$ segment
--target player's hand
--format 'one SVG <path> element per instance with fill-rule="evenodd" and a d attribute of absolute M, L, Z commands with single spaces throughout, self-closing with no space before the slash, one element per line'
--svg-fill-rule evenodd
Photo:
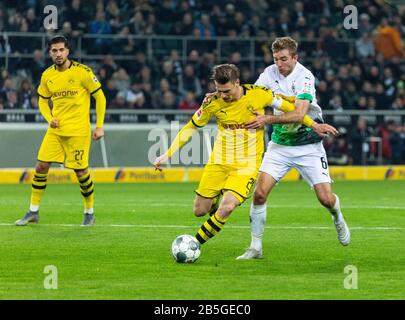
<path fill-rule="evenodd" d="M 250 121 L 245 123 L 244 126 L 245 129 L 256 129 L 264 127 L 265 124 L 268 123 L 269 119 L 269 116 L 260 114 L 256 111 L 251 111 L 255 116 L 256 114 L 256 118 Z"/>
<path fill-rule="evenodd" d="M 337 129 L 332 126 L 328 124 L 319 124 L 315 122 L 314 122 L 312 126 L 313 130 L 319 135 L 322 137 L 326 137 L 324 136 L 329 135 L 335 136 L 339 133 Z"/>
<path fill-rule="evenodd" d="M 51 128 L 59 128 L 59 120 L 55 119 L 51 119 L 49 124 Z"/>
<path fill-rule="evenodd" d="M 92 135 L 92 139 L 94 140 L 98 140 L 101 139 L 104 135 L 104 129 L 102 128 L 97 128 L 93 131 Z"/>
<path fill-rule="evenodd" d="M 212 92 L 210 93 L 206 93 L 203 101 L 203 104 L 209 103 L 210 99 L 216 94 L 216 92 Z"/>
<path fill-rule="evenodd" d="M 153 164 L 153 165 L 155 168 L 155 170 L 162 171 L 161 165 L 166 162 L 167 162 L 169 158 L 167 154 L 166 153 L 162 155 L 157 158 L 156 159 Z"/>

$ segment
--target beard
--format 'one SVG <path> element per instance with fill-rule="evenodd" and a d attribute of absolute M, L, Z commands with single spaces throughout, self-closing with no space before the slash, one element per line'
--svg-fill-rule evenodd
<path fill-rule="evenodd" d="M 54 61 L 55 65 L 59 66 L 63 66 L 66 62 L 67 60 L 66 58 L 62 59 L 64 58 L 60 59 L 55 59 Z"/>

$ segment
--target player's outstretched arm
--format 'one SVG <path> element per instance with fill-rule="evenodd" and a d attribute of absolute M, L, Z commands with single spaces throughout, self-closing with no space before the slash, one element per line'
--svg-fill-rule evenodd
<path fill-rule="evenodd" d="M 313 121 L 310 117 L 306 115 L 309 105 L 308 101 L 301 100 L 297 100 L 295 104 L 278 96 L 274 96 L 270 105 L 274 108 L 284 112 L 284 114 L 276 116 L 270 115 L 260 115 L 257 111 L 252 111 L 256 116 L 256 118 L 244 124 L 246 129 L 255 129 L 262 128 L 266 124 L 273 124 L 302 123 L 308 127 L 312 127 Z"/>
<path fill-rule="evenodd" d="M 338 130 L 332 126 L 328 124 L 319 124 L 312 119 L 306 114 L 309 108 L 310 102 L 306 100 L 297 99 L 294 106 L 291 102 L 286 101 L 283 99 L 281 104 L 278 110 L 285 112 L 284 114 L 276 116 L 270 115 L 268 118 L 268 123 L 272 124 L 295 123 L 299 122 L 312 129 L 319 135 L 323 137 L 328 134 L 330 134 L 334 136 L 338 134 Z M 293 105 L 293 109 L 291 108 Z"/>
<path fill-rule="evenodd" d="M 315 132 L 322 137 L 327 136 L 325 135 L 330 135 L 335 136 L 339 134 L 338 130 L 334 127 L 328 124 L 324 123 L 325 124 L 320 124 L 314 121 L 311 127 L 314 131 Z"/>
<path fill-rule="evenodd" d="M 176 152 L 185 144 L 186 144 L 193 134 L 197 131 L 197 127 L 194 125 L 192 121 L 189 121 L 179 132 L 176 136 L 169 148 L 165 153 L 158 157 L 156 159 L 153 164 L 156 170 L 162 171 L 161 165 L 169 160 L 175 152 Z"/>
<path fill-rule="evenodd" d="M 262 115 L 255 111 L 252 113 L 256 115 L 256 118 L 246 123 L 244 126 L 247 129 L 255 129 L 262 128 L 266 124 L 274 124 L 297 123 L 302 123 L 306 126 L 312 128 L 315 132 L 321 136 L 328 134 L 337 135 L 338 133 L 337 129 L 330 125 L 326 124 L 318 124 L 305 113 L 308 111 L 309 106 L 309 102 L 305 100 L 297 100 L 295 105 L 291 102 L 276 96 L 275 97 L 271 105 L 275 108 L 286 113 L 277 116 L 271 115 Z"/>

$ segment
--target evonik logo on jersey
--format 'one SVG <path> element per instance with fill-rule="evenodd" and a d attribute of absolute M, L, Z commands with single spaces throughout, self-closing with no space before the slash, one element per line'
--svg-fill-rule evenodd
<path fill-rule="evenodd" d="M 55 98 L 60 97 L 65 97 L 74 96 L 78 95 L 78 91 L 76 90 L 66 90 L 64 91 L 54 92 L 52 96 L 53 97 Z"/>

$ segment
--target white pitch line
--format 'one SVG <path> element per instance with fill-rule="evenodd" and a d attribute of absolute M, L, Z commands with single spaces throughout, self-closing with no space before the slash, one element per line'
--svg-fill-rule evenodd
<path fill-rule="evenodd" d="M 131 203 L 125 202 L 127 203 L 121 203 L 120 206 L 131 207 L 188 207 L 191 211 L 192 206 L 192 202 L 188 203 L 160 203 L 138 202 Z M 369 205 L 365 206 L 359 205 L 346 205 L 342 206 L 342 210 L 347 209 L 356 209 L 379 210 L 405 210 L 405 206 L 395 206 Z M 298 208 L 313 209 L 318 209 L 323 207 L 320 205 L 280 205 L 270 204 L 266 207 L 271 208 L 290 208 L 294 209 Z M 49 201 L 45 204 L 51 206 L 53 205 L 62 206 L 71 206 L 77 204 L 77 202 L 57 202 Z M 17 205 L 21 202 L 9 202 L 0 200 L 0 205 Z M 111 206 L 117 206 L 110 203 L 106 203 L 98 202 L 97 205 L 106 207 Z"/>
<path fill-rule="evenodd" d="M 164 225 L 130 224 L 96 224 L 95 227 L 120 228 L 198 228 L 199 225 L 190 226 L 184 225 Z M 287 229 L 316 230 L 325 230 L 334 229 L 333 227 L 319 226 L 266 226 L 265 229 L 278 229 L 282 230 Z M 382 226 L 368 227 L 358 226 L 360 227 L 350 227 L 351 230 L 405 230 L 405 228 L 399 227 L 386 227 Z M 59 227 L 80 227 L 80 224 L 41 224 L 42 226 Z M 227 229 L 250 229 L 250 226 L 227 225 Z M 0 223 L 0 226 L 15 226 L 15 223 Z"/>

